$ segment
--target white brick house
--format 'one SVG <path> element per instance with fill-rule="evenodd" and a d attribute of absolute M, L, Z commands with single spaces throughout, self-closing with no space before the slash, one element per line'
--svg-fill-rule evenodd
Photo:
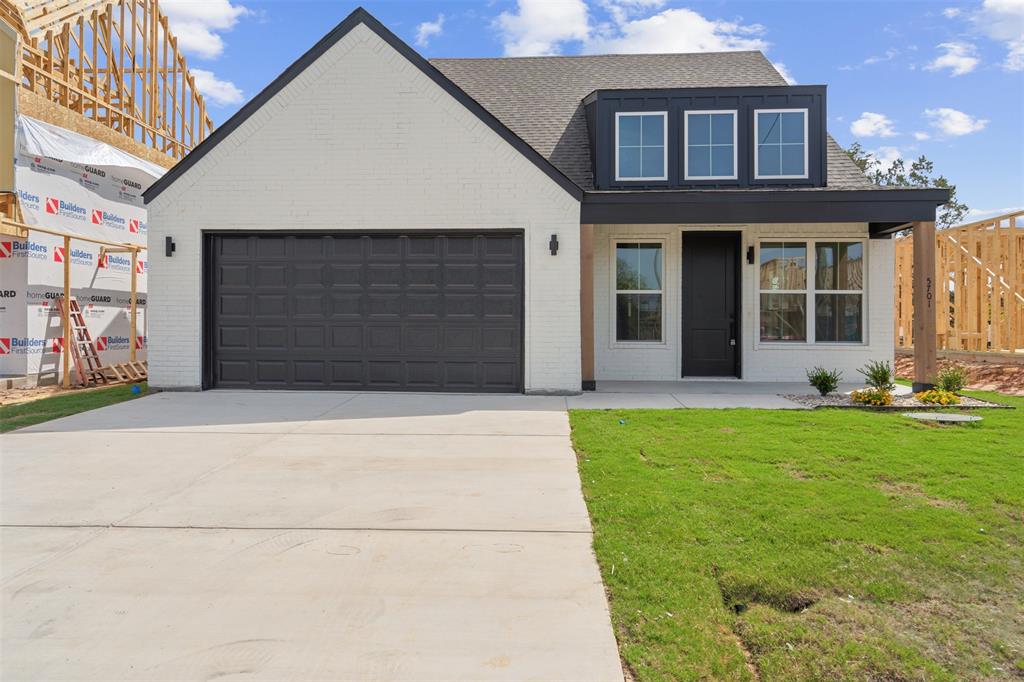
<path fill-rule="evenodd" d="M 426 61 L 362 10 L 357 10 L 147 192 L 150 221 L 150 382 L 157 389 L 260 388 L 576 392 L 606 379 L 670 379 L 711 374 L 761 380 L 802 380 L 805 368 L 817 363 L 851 372 L 867 360 L 892 358 L 892 248 L 888 233 L 912 220 L 929 220 L 946 195 L 940 190 L 881 190 L 868 183 L 824 131 L 824 87 L 787 85 L 760 53 Z"/>

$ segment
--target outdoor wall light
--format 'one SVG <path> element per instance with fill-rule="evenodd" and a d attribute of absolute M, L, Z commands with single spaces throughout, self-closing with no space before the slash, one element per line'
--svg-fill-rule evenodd
<path fill-rule="evenodd" d="M 754 264 L 755 260 L 754 250 L 754 246 L 748 246 L 746 257 L 748 264 Z"/>
<path fill-rule="evenodd" d="M 559 244 L 557 234 L 552 234 L 550 239 L 549 246 L 550 252 L 552 256 L 557 255 Z"/>
<path fill-rule="evenodd" d="M 172 236 L 165 236 L 165 253 L 166 257 L 171 257 L 173 253 L 176 249 L 176 245 L 173 241 Z"/>

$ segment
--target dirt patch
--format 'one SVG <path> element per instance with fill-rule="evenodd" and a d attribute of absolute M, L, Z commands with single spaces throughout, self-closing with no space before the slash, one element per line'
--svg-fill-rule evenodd
<path fill-rule="evenodd" d="M 969 379 L 968 388 L 978 390 L 993 391 L 1016 396 L 1024 396 L 1024 364 L 1005 362 L 999 362 L 994 359 L 990 362 L 972 362 L 949 359 L 939 359 L 940 368 L 953 365 L 960 365 L 967 371 Z M 913 356 L 898 354 L 895 360 L 895 372 L 898 377 L 906 379 L 913 379 Z"/>
<path fill-rule="evenodd" d="M 6 406 L 27 403 L 42 399 L 60 395 L 75 395 L 109 388 L 112 384 L 90 387 L 73 387 L 68 390 L 56 385 L 35 387 L 0 389 L 0 406 Z"/>
<path fill-rule="evenodd" d="M 905 482 L 883 481 L 877 486 L 880 490 L 890 496 L 896 497 L 911 498 L 922 500 L 930 506 L 938 508 L 964 509 L 965 505 L 961 502 L 953 500 L 949 500 L 933 497 L 926 494 L 919 485 Z"/>

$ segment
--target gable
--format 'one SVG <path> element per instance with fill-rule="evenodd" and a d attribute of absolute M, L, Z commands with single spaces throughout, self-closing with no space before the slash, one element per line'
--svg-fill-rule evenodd
<path fill-rule="evenodd" d="M 317 62 L 334 46 L 359 26 L 364 26 L 387 44 L 413 67 L 420 71 L 478 119 L 484 125 L 496 134 L 576 200 L 582 199 L 583 191 L 547 159 L 519 137 L 488 111 L 362 8 L 358 8 L 251 100 L 144 193 L 144 200 L 149 203 L 191 170 L 197 163 L 248 123 L 252 127 L 267 113 L 263 110 L 292 83 L 317 71 Z"/>

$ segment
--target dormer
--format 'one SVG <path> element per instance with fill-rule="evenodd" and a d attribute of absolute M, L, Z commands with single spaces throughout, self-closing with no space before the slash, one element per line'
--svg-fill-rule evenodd
<path fill-rule="evenodd" d="M 826 183 L 826 85 L 670 89 L 596 90 L 583 100 L 589 133 L 595 189 L 601 190 L 823 187 Z"/>

